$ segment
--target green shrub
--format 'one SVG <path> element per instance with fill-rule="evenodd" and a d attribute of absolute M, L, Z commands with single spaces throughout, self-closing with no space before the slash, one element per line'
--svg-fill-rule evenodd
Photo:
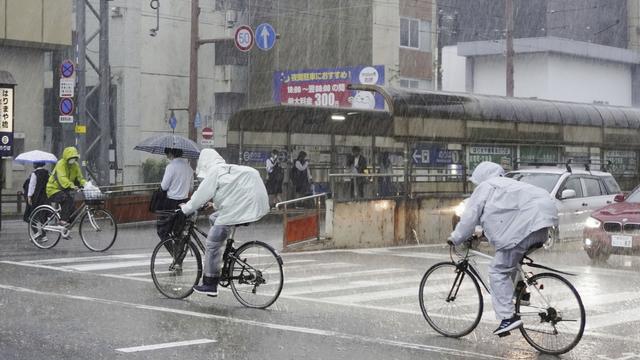
<path fill-rule="evenodd" d="M 169 161 L 165 158 L 160 160 L 149 158 L 143 162 L 142 166 L 143 174 L 143 179 L 144 183 L 156 183 L 161 182 L 164 174 L 164 171 Z"/>

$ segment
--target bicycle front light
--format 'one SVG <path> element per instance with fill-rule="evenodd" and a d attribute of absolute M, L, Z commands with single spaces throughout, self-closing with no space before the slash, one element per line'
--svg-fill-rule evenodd
<path fill-rule="evenodd" d="M 585 226 L 588 228 L 592 228 L 592 229 L 600 227 L 601 223 L 600 221 L 592 217 L 589 217 L 585 222 Z"/>
<path fill-rule="evenodd" d="M 456 216 L 461 217 L 464 212 L 466 206 L 466 202 L 467 201 L 463 200 L 454 208 L 454 212 Z"/>

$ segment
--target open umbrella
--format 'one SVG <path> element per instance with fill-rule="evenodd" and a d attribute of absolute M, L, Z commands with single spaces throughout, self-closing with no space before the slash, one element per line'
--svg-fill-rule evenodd
<path fill-rule="evenodd" d="M 197 159 L 200 153 L 200 149 L 196 143 L 182 136 L 174 134 L 165 134 L 156 136 L 145 139 L 133 148 L 137 150 L 148 152 L 155 154 L 164 154 L 165 148 L 170 148 L 181 149 L 183 152 L 183 157 Z"/>
<path fill-rule="evenodd" d="M 37 150 L 33 150 L 31 151 L 25 152 L 18 155 L 13 161 L 24 164 L 27 163 L 43 162 L 48 163 L 55 163 L 59 160 L 51 153 L 43 151 Z"/>

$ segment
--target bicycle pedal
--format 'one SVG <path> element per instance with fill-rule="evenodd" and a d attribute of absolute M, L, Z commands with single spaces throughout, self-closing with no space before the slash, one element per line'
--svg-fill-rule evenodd
<path fill-rule="evenodd" d="M 499 338 L 505 337 L 511 335 L 510 331 L 506 331 L 508 332 L 505 332 L 498 334 Z"/>

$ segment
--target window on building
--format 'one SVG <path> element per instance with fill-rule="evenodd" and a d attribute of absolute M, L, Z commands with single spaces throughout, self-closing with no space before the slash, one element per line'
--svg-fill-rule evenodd
<path fill-rule="evenodd" d="M 418 19 L 402 18 L 400 20 L 400 45 L 404 47 L 416 48 L 417 50 L 420 46 L 420 22 Z"/>
<path fill-rule="evenodd" d="M 399 84 L 401 88 L 416 89 L 428 90 L 432 89 L 432 86 L 431 81 L 427 80 L 414 79 L 408 78 L 402 78 L 399 80 Z"/>

